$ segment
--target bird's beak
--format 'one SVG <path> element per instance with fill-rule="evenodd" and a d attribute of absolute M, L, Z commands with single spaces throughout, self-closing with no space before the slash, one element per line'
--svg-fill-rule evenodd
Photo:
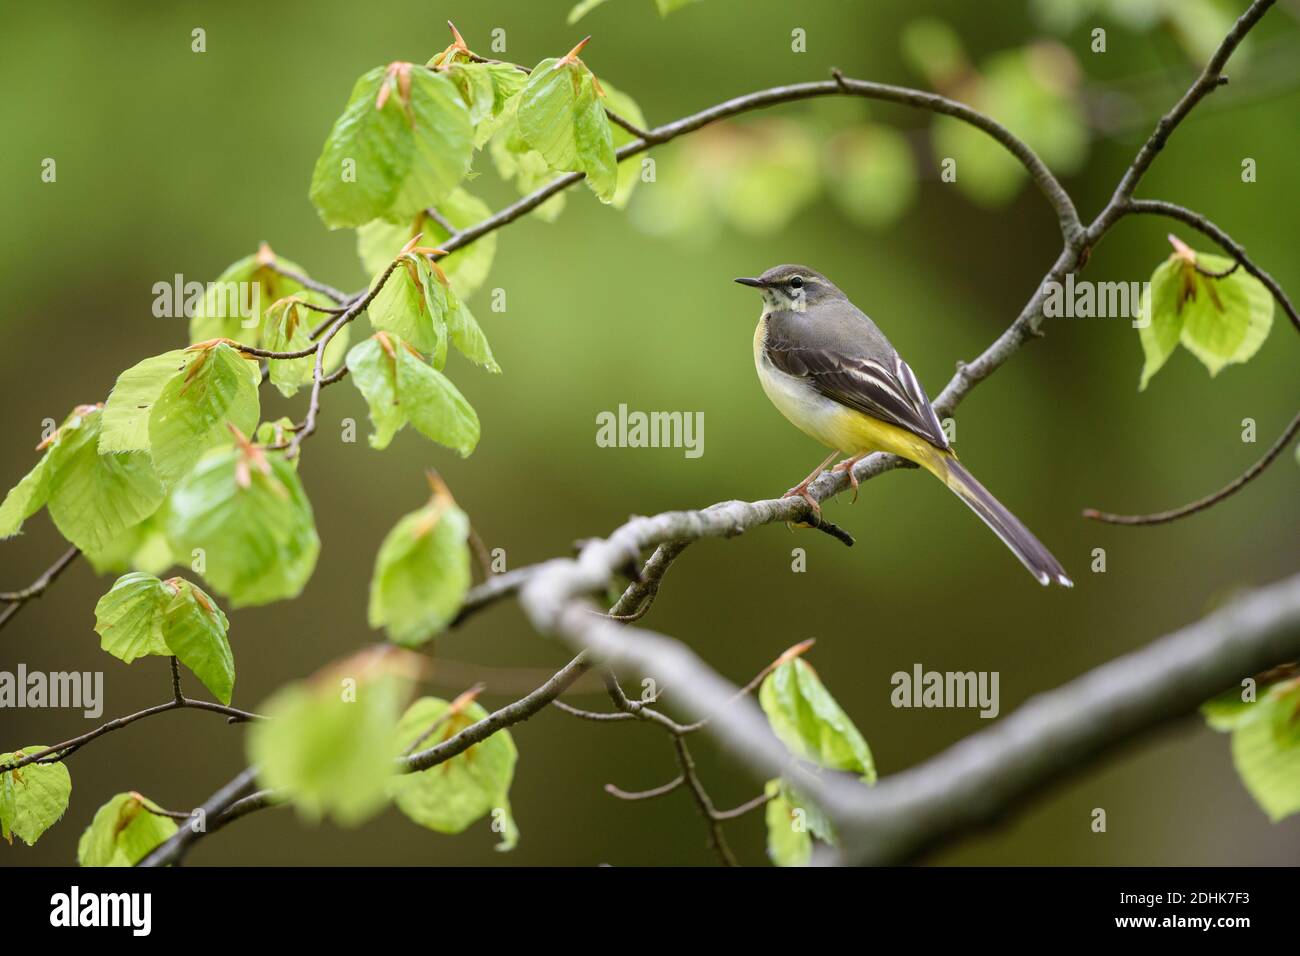
<path fill-rule="evenodd" d="M 766 284 L 760 278 L 744 277 L 739 277 L 734 280 L 736 283 L 761 289 L 766 287 Z"/>

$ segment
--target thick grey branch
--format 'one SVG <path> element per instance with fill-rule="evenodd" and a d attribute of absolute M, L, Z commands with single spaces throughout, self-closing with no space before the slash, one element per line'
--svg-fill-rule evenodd
<path fill-rule="evenodd" d="M 1300 654 L 1300 578 L 1299 574 L 1259 590 L 1170 635 L 1093 670 L 1068 684 L 1036 697 L 986 731 L 975 734 L 918 767 L 887 778 L 862 797 L 843 819 L 846 858 L 855 863 L 889 863 L 907 860 L 928 847 L 997 818 L 1022 799 L 1057 782 L 1115 746 L 1196 711 L 1200 704 L 1246 677 Z"/>

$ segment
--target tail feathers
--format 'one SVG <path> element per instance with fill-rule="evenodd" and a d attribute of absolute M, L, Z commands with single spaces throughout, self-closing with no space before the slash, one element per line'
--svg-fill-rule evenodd
<path fill-rule="evenodd" d="M 1065 587 L 1072 587 L 1073 583 L 1057 560 L 1039 540 L 1007 509 L 953 456 L 945 455 L 943 461 L 944 474 L 940 475 L 949 487 L 990 527 L 1042 585 L 1046 586 L 1053 582 Z"/>

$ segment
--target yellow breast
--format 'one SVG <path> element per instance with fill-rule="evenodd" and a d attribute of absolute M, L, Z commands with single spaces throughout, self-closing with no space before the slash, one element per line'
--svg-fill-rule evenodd
<path fill-rule="evenodd" d="M 927 442 L 911 432 L 847 407 L 823 395 L 802 379 L 790 375 L 773 366 L 765 355 L 766 316 L 759 321 L 754 338 L 754 360 L 760 382 L 768 398 L 787 419 L 807 435 L 827 447 L 852 455 L 876 451 L 887 451 L 928 467 L 942 454 Z"/>

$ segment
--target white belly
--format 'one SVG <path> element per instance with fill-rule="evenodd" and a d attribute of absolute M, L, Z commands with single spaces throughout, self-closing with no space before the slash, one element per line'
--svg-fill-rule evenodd
<path fill-rule="evenodd" d="M 843 450 L 840 446 L 843 425 L 844 409 L 837 403 L 819 394 L 805 382 L 774 367 L 765 355 L 763 347 L 764 322 L 761 318 L 754 339 L 754 356 L 757 373 L 764 392 L 784 417 L 810 437 L 829 448 Z"/>

